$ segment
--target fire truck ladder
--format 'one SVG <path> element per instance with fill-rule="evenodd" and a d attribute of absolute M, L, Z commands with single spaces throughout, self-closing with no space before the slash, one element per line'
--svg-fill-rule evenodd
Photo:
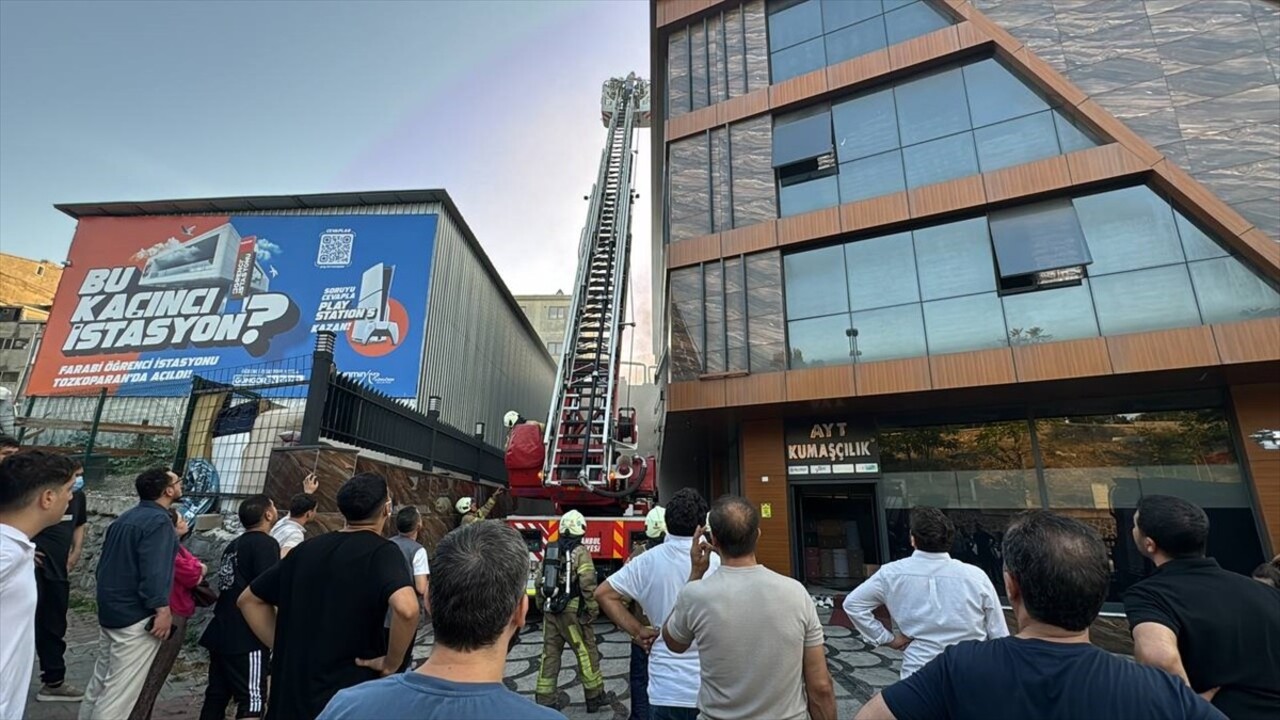
<path fill-rule="evenodd" d="M 625 79 L 614 78 L 605 83 L 602 101 L 603 121 L 609 131 L 580 244 L 577 275 L 555 390 L 549 411 L 545 438 L 548 460 L 543 485 L 579 485 L 590 488 L 607 484 L 617 442 L 614 424 L 615 402 L 629 264 L 633 144 L 635 128 L 648 123 L 648 83 L 632 74 Z"/>

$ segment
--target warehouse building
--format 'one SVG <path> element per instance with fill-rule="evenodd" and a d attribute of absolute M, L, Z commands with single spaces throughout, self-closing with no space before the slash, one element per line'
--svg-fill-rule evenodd
<path fill-rule="evenodd" d="M 1000 538 L 1013 513 L 1043 507 L 1081 518 L 1101 531 L 1116 563 L 1110 602 L 1147 570 L 1130 539 L 1135 503 L 1146 494 L 1179 494 L 1205 507 L 1213 525 L 1209 550 L 1224 567 L 1243 572 L 1280 551 L 1280 455 L 1269 432 L 1280 428 L 1280 242 L 1276 47 L 1280 47 L 1280 7 L 1260 0 L 1232 5 L 1148 2 L 1063 4 L 1025 0 L 655 0 L 651 6 L 654 95 L 666 104 L 654 119 L 654 296 L 664 400 L 663 491 L 683 485 L 746 495 L 762 512 L 761 562 L 817 587 L 846 591 L 885 562 L 910 554 L 906 515 L 914 505 L 940 506 L 957 524 L 956 557 L 984 568 L 1000 589 Z"/>

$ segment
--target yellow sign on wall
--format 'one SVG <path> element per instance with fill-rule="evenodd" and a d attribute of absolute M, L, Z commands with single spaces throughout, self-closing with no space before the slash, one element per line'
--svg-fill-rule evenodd
<path fill-rule="evenodd" d="M 762 518 L 772 518 L 772 508 L 771 503 L 762 503 L 760 507 L 760 514 Z"/>

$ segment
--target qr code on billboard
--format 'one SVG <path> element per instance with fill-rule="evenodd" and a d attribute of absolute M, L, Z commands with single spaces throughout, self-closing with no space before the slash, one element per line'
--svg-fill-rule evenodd
<path fill-rule="evenodd" d="M 317 267 L 348 267 L 351 263 L 354 234 L 347 232 L 327 232 L 321 234 L 316 263 Z"/>

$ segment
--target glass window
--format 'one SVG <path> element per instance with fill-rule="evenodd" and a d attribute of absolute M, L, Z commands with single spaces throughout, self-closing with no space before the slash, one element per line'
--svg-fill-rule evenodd
<path fill-rule="evenodd" d="M 708 106 L 708 73 L 707 36 L 704 24 L 700 21 L 693 24 L 690 29 L 691 34 L 690 45 L 691 60 L 690 67 L 692 102 L 692 108 L 696 110 Z"/>
<path fill-rule="evenodd" d="M 845 260 L 847 272 L 850 308 L 854 311 L 915 302 L 919 300 L 914 253 L 910 232 L 905 232 L 853 242 L 845 245 Z"/>
<path fill-rule="evenodd" d="M 768 116 L 764 115 L 753 119 L 732 124 L 729 129 L 730 141 L 732 216 L 734 227 L 741 227 L 777 217 L 774 171 L 771 165 L 770 155 L 772 123 Z"/>
<path fill-rule="evenodd" d="M 774 127 L 772 139 L 772 163 L 775 168 L 806 160 L 810 160 L 829 153 L 833 152 L 832 129 L 830 112 L 824 109 L 819 112 L 805 117 L 776 122 Z"/>
<path fill-rule="evenodd" d="M 781 259 L 777 250 L 747 256 L 745 260 L 746 277 L 749 355 L 750 371 L 755 372 L 765 372 L 785 369 L 786 365 Z"/>
<path fill-rule="evenodd" d="M 886 47 L 885 25 L 881 18 L 877 17 L 833 32 L 825 37 L 826 61 L 828 65 L 833 65 Z"/>
<path fill-rule="evenodd" d="M 841 202 L 845 203 L 906 190 L 901 151 L 894 150 L 889 152 L 845 163 L 839 167 L 839 186 Z"/>
<path fill-rule="evenodd" d="M 1087 279 L 1080 286 L 1051 288 L 1038 291 L 1006 296 L 1002 299 L 1010 343 L 1014 345 L 1024 345 L 1063 341 L 1098 336 L 1099 332 Z"/>
<path fill-rule="evenodd" d="M 809 367 L 844 364 L 851 362 L 850 318 L 848 314 L 788 322 L 788 335 L 790 350 L 790 367 L 795 369 Z"/>
<path fill-rule="evenodd" d="M 709 150 L 706 136 L 700 135 L 669 144 L 669 203 L 668 207 L 669 241 L 674 242 L 699 236 L 711 232 L 709 184 Z"/>
<path fill-rule="evenodd" d="M 1005 347 L 1008 343 L 1003 314 L 999 296 L 994 293 L 989 293 L 923 303 L 929 354 L 940 354 Z"/>
<path fill-rule="evenodd" d="M 1073 205 L 1066 199 L 1059 199 L 992 212 L 988 218 L 1000 275 L 1004 278 L 1090 264 L 1090 258 Z"/>
<path fill-rule="evenodd" d="M 976 174 L 979 173 L 972 132 L 966 132 L 904 148 L 903 155 L 908 189 Z"/>
<path fill-rule="evenodd" d="M 1103 335 L 1111 335 L 1199 325 L 1201 321 L 1186 266 L 1178 265 L 1091 278 L 1091 286 L 1100 329 Z"/>
<path fill-rule="evenodd" d="M 823 25 L 825 31 L 829 33 L 837 29 L 872 18 L 879 16 L 883 11 L 880 0 L 822 0 Z"/>
<path fill-rule="evenodd" d="M 732 228 L 732 205 L 730 197 L 730 161 L 727 128 L 719 127 L 711 130 L 709 134 L 710 148 L 709 160 L 712 231 L 717 232 Z"/>
<path fill-rule="evenodd" d="M 669 278 L 669 295 L 671 306 L 671 337 L 670 342 L 671 372 L 673 380 L 693 380 L 703 371 L 704 309 L 702 294 L 701 267 L 692 267 L 672 271 Z"/>
<path fill-rule="evenodd" d="M 780 216 L 786 217 L 838 205 L 838 187 L 836 174 L 779 188 Z"/>
<path fill-rule="evenodd" d="M 715 104 L 728 99 L 726 64 L 726 47 L 724 35 L 723 16 L 717 13 L 707 17 L 707 36 L 709 68 L 709 104 Z"/>
<path fill-rule="evenodd" d="M 1097 140 L 1077 124 L 1068 119 L 1058 110 L 1054 110 L 1053 114 L 1059 143 L 1062 153 L 1069 153 L 1094 147 L 1098 145 Z"/>
<path fill-rule="evenodd" d="M 743 27 L 746 49 L 747 93 L 769 87 L 769 59 L 765 5 L 763 0 L 751 0 L 743 5 Z"/>
<path fill-rule="evenodd" d="M 726 339 L 724 282 L 722 264 L 714 262 L 704 266 L 704 291 L 706 323 L 705 365 L 707 373 L 718 373 L 726 371 Z"/>
<path fill-rule="evenodd" d="M 884 19 L 890 46 L 949 26 L 952 22 L 948 17 L 933 7 L 928 2 L 918 1 L 890 12 L 887 6 Z"/>
<path fill-rule="evenodd" d="M 1136 186 L 1073 199 L 1093 261 L 1089 274 L 1098 275 L 1183 262 L 1184 258 L 1171 208 L 1167 202 L 1145 186 Z"/>
<path fill-rule="evenodd" d="M 843 246 L 833 246 L 784 256 L 784 270 L 786 282 L 786 313 L 789 320 L 832 314 L 849 311 Z"/>
<path fill-rule="evenodd" d="M 913 231 L 921 296 L 924 301 L 994 291 L 996 284 L 986 217 L 979 217 Z"/>
<path fill-rule="evenodd" d="M 911 304 L 899 306 L 852 313 L 852 327 L 858 332 L 853 340 L 856 362 L 862 363 L 912 357 L 920 357 L 926 355 L 926 344 L 920 304 Z"/>
<path fill-rule="evenodd" d="M 822 4 L 817 0 L 808 0 L 769 15 L 768 20 L 769 37 L 771 49 L 778 50 L 789 47 L 821 35 L 823 30 Z"/>
<path fill-rule="evenodd" d="M 974 127 L 976 128 L 1048 109 L 1047 102 L 1025 84 L 1008 69 L 993 58 L 967 65 L 963 69 L 965 87 L 968 97 L 968 105 Z M 1048 131 L 1050 138 L 1055 134 L 1051 127 Z"/>
<path fill-rule="evenodd" d="M 673 117 L 690 111 L 688 30 L 683 28 L 670 36 L 668 42 L 668 115 Z"/>
<path fill-rule="evenodd" d="M 1200 260 L 1226 256 L 1228 252 L 1223 246 L 1203 231 L 1182 213 L 1174 209 L 1175 221 L 1181 239 L 1187 261 Z"/>
<path fill-rule="evenodd" d="M 901 140 L 904 145 L 910 145 L 970 129 L 970 121 L 961 68 L 952 68 L 898 85 L 894 89 Z"/>
<path fill-rule="evenodd" d="M 1220 258 L 1194 262 L 1188 264 L 1204 323 L 1226 323 L 1280 315 L 1280 296 L 1273 287 L 1247 267 L 1237 258 L 1228 256 Z"/>
<path fill-rule="evenodd" d="M 1060 154 L 1051 113 L 1043 112 L 1037 114 L 1011 120 L 982 128 L 974 131 L 980 168 L 983 173 L 1029 162 Z"/>
<path fill-rule="evenodd" d="M 747 92 L 746 57 L 747 53 L 743 28 L 743 12 L 741 7 L 733 7 L 725 12 L 724 17 L 726 77 L 727 90 L 729 98 L 741 96 Z"/>
<path fill-rule="evenodd" d="M 772 82 L 776 84 L 824 67 L 825 61 L 823 38 L 817 38 L 771 54 Z"/>
<path fill-rule="evenodd" d="M 900 147 L 893 89 L 886 89 L 833 105 L 831 112 L 834 126 L 838 159 L 843 162 L 895 149 Z"/>

